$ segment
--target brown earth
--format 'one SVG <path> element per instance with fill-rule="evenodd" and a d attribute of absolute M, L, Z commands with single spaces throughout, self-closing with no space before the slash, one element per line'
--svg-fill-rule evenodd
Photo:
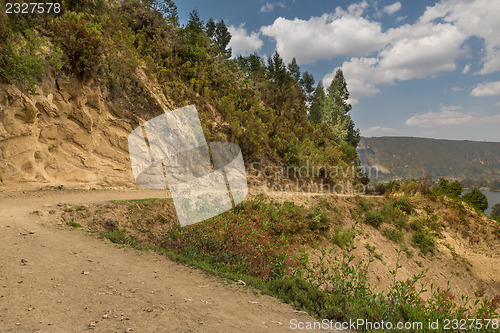
<path fill-rule="evenodd" d="M 164 191 L 39 191 L 35 192 L 1 192 L 0 198 L 0 332 L 228 332 L 290 332 L 290 320 L 310 321 L 314 319 L 273 298 L 253 292 L 249 288 L 222 280 L 197 270 L 180 265 L 159 254 L 140 252 L 124 248 L 120 248 L 79 231 L 53 227 L 54 213 L 60 203 L 71 204 L 89 204 L 124 199 L 135 199 L 166 196 Z M 35 211 L 47 213 L 31 214 Z"/>

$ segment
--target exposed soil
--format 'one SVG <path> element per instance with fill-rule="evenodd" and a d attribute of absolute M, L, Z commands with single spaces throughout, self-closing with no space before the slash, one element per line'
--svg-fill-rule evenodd
<path fill-rule="evenodd" d="M 290 320 L 315 321 L 311 317 L 297 312 L 289 305 L 280 303 L 277 299 L 259 294 L 244 286 L 231 283 L 177 263 L 160 254 L 141 252 L 116 246 L 67 227 L 54 227 L 52 221 L 57 220 L 54 213 L 60 203 L 79 205 L 106 202 L 113 199 L 117 200 L 164 197 L 165 191 L 39 191 L 35 192 L 1 192 L 0 198 L 0 332 L 243 332 L 281 332 L 290 331 Z"/>

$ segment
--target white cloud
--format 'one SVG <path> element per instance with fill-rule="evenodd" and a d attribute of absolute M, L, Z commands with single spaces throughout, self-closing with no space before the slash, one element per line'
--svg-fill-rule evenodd
<path fill-rule="evenodd" d="M 426 7 L 424 14 L 414 23 L 401 25 L 384 31 L 381 24 L 374 19 L 375 15 L 370 18 L 365 13 L 369 4 L 365 1 L 351 5 L 345 9 L 337 7 L 333 13 L 326 13 L 319 17 L 312 17 L 306 20 L 297 18 L 291 19 L 279 17 L 270 25 L 261 27 L 260 32 L 276 41 L 276 49 L 287 63 L 295 56 L 299 64 L 312 63 L 320 59 L 331 59 L 338 56 L 347 56 L 352 58 L 341 65 L 348 83 L 352 103 L 356 103 L 360 98 L 372 96 L 380 92 L 380 85 L 393 83 L 397 81 L 434 77 L 444 72 L 457 70 L 457 59 L 468 55 L 468 49 L 465 43 L 470 37 L 475 36 L 483 40 L 485 45 L 481 68 L 478 74 L 487 74 L 500 70 L 500 20 L 497 15 L 500 11 L 500 1 L 482 0 L 440 0 L 435 5 Z M 402 8 L 399 1 L 382 9 L 388 14 L 393 14 Z M 461 70 L 463 74 L 469 73 L 474 64 L 468 63 Z M 326 85 L 333 76 L 336 69 L 322 78 Z M 403 20 L 407 17 L 397 17 L 396 22 Z"/>
<path fill-rule="evenodd" d="M 384 7 L 383 11 L 388 14 L 391 15 L 400 10 L 402 6 L 400 2 L 398 1 L 391 5 L 389 5 Z"/>
<path fill-rule="evenodd" d="M 254 52 L 258 51 L 263 45 L 263 42 L 260 38 L 259 33 L 255 32 L 248 34 L 242 23 L 239 27 L 229 26 L 228 29 L 232 36 L 229 45 L 232 49 L 232 54 L 236 55 L 240 54 L 244 56 L 247 56 Z"/>
<path fill-rule="evenodd" d="M 361 17 L 367 6 L 366 1 L 348 7 L 346 11 L 339 7 L 332 13 L 328 13 L 318 17 L 312 17 L 307 20 L 296 18 L 292 20 L 281 17 L 277 18 L 271 25 L 261 27 L 262 34 L 272 38 L 276 41 L 276 48 L 285 61 L 289 61 L 295 56 L 299 64 L 312 63 L 319 59 L 329 59 L 341 55 L 367 55 L 382 48 L 389 40 L 382 30 L 381 24 Z"/>
<path fill-rule="evenodd" d="M 398 16 L 395 21 L 395 23 L 398 23 L 406 19 L 408 17 L 406 16 Z"/>
<path fill-rule="evenodd" d="M 478 97 L 493 96 L 500 95 L 500 81 L 495 81 L 497 82 L 492 82 L 480 83 L 472 90 L 471 95 L 472 96 Z"/>
<path fill-rule="evenodd" d="M 269 3 L 269 2 L 265 4 L 260 8 L 260 12 L 270 12 L 274 11 L 274 8 L 277 7 L 285 8 L 285 4 L 280 2 L 276 3 Z"/>
<path fill-rule="evenodd" d="M 387 33 L 394 42 L 387 46 L 375 57 L 354 57 L 343 63 L 341 67 L 349 87 L 352 104 L 356 103 L 360 98 L 369 97 L 381 92 L 377 86 L 381 84 L 391 84 L 398 80 L 407 80 L 431 77 L 445 71 L 454 71 L 456 67 L 455 58 L 462 52 L 460 47 L 466 37 L 450 24 L 424 24 L 419 26 L 411 26 L 407 25 L 389 30 Z M 325 85 L 329 84 L 335 73 L 336 69 L 325 76 L 324 81 Z"/>
<path fill-rule="evenodd" d="M 405 124 L 408 126 L 413 126 L 427 128 L 438 127 L 443 126 L 458 125 L 462 124 L 467 123 L 473 120 L 472 115 L 465 113 L 455 111 L 461 109 L 461 107 L 453 106 L 449 106 L 447 107 L 442 107 L 440 112 L 436 113 L 430 112 L 416 115 L 406 120 Z"/>
<path fill-rule="evenodd" d="M 482 0 L 444 0 L 432 7 L 427 7 L 427 9 L 420 19 L 423 22 L 432 22 L 437 19 L 441 19 L 454 25 L 469 36 L 476 36 L 483 39 L 485 44 L 485 54 L 482 60 L 483 66 L 479 73 L 482 74 L 489 74 L 495 72 L 500 71 L 500 34 L 497 33 L 500 31 L 500 20 L 498 14 L 500 11 L 500 1 Z"/>
<path fill-rule="evenodd" d="M 374 136 L 388 134 L 397 132 L 396 131 L 396 130 L 392 128 L 378 126 L 374 126 L 362 131 L 362 135 L 365 136 Z"/>

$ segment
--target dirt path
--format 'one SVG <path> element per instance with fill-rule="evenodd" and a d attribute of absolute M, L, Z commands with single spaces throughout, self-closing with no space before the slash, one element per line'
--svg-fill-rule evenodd
<path fill-rule="evenodd" d="M 76 204 L 96 203 L 116 199 L 134 199 L 166 196 L 164 191 L 50 191 L 44 192 L 0 192 L 0 332 L 240 332 L 290 332 L 290 320 L 295 319 L 305 322 L 314 320 L 310 317 L 294 312 L 293 308 L 273 298 L 255 294 L 245 287 L 228 283 L 197 270 L 180 265 L 163 256 L 153 253 L 142 253 L 129 249 L 120 248 L 75 230 L 59 229 L 43 221 L 41 217 L 30 213 L 38 209 L 49 209 L 59 203 Z"/>

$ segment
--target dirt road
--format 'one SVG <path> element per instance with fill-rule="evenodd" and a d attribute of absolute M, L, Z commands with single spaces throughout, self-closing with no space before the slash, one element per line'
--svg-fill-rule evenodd
<path fill-rule="evenodd" d="M 164 191 L 42 191 L 38 192 L 0 192 L 0 332 L 290 332 L 290 320 L 313 321 L 311 317 L 295 312 L 293 308 L 273 298 L 255 294 L 249 289 L 242 286 L 231 284 L 197 270 L 180 265 L 160 254 L 139 252 L 122 248 L 87 235 L 81 231 L 55 227 L 48 217 L 31 214 L 35 210 L 49 210 L 59 203 L 78 204 L 105 202 L 109 200 L 134 199 L 166 196 Z"/>

